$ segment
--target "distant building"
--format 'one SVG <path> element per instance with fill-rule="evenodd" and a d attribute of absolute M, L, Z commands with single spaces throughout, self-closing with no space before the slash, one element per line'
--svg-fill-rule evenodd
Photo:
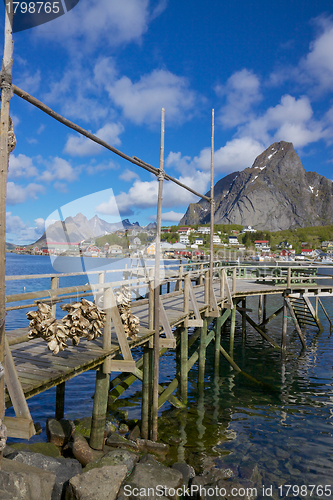
<path fill-rule="evenodd" d="M 245 233 L 248 232 L 253 233 L 257 231 L 251 227 L 253 226 L 247 226 L 245 227 L 244 227 L 242 231 L 241 232 L 241 233 Z"/>
<path fill-rule="evenodd" d="M 199 227 L 197 231 L 198 233 L 203 234 L 210 234 L 210 227 Z"/>
<path fill-rule="evenodd" d="M 268 252 L 270 251 L 270 247 L 269 242 L 268 240 L 255 240 L 255 248 L 263 252 Z"/>
<path fill-rule="evenodd" d="M 287 240 L 280 242 L 277 246 L 277 248 L 285 248 L 290 249 L 292 248 L 292 244 L 289 244 Z"/>
<path fill-rule="evenodd" d="M 302 256 L 311 258 L 315 256 L 316 252 L 314 250 L 310 249 L 303 249 L 302 248 L 301 253 Z"/>
<path fill-rule="evenodd" d="M 180 237 L 180 243 L 185 244 L 185 245 L 189 244 L 189 239 L 187 235 L 181 234 Z"/>
<path fill-rule="evenodd" d="M 187 227 L 181 227 L 177 230 L 178 234 L 184 234 L 188 235 L 189 233 L 189 228 Z"/>
<path fill-rule="evenodd" d="M 203 239 L 201 238 L 196 238 L 195 240 L 195 244 L 198 245 L 203 245 Z"/>
<path fill-rule="evenodd" d="M 221 242 L 221 238 L 217 235 L 213 235 L 213 243 L 216 244 L 220 244 Z"/>
<path fill-rule="evenodd" d="M 238 245 L 239 243 L 239 242 L 236 236 L 229 236 L 228 241 L 229 244 L 234 245 L 234 244 Z"/>

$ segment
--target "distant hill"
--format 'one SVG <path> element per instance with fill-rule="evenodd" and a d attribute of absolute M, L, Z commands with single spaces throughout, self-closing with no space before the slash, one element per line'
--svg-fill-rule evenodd
<path fill-rule="evenodd" d="M 215 224 L 239 224 L 244 226 L 249 225 L 261 230 L 275 231 L 299 227 L 328 225 L 333 224 L 333 182 L 315 172 L 306 172 L 292 144 L 282 141 L 273 144 L 260 155 L 256 159 L 252 166 L 241 171 L 230 174 L 218 181 L 214 186 L 215 209 Z M 210 222 L 210 203 L 202 198 L 198 203 L 190 204 L 184 216 L 180 221 L 180 225 L 202 224 Z M 211 196 L 209 191 L 206 195 Z"/>
<path fill-rule="evenodd" d="M 68 241 L 74 243 L 112 233 L 118 230 L 140 228 L 139 222 L 131 223 L 128 219 L 115 223 L 109 223 L 100 218 L 96 215 L 89 220 L 81 213 L 79 213 L 74 217 L 68 217 L 63 221 L 58 221 L 48 226 L 42 237 L 37 240 L 33 245 L 41 246 L 46 245 L 46 240 L 54 242 L 64 242 Z"/>

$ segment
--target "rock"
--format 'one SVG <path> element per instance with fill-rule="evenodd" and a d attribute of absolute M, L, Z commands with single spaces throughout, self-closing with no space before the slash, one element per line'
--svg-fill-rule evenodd
<path fill-rule="evenodd" d="M 48 441 L 56 445 L 56 446 L 63 447 L 69 440 L 75 430 L 75 426 L 73 422 L 69 420 L 63 419 L 59 420 L 48 418 L 46 424 L 46 432 Z"/>
<path fill-rule="evenodd" d="M 272 231 L 287 229 L 291 227 L 304 227 L 316 225 L 329 225 L 333 223 L 333 201 L 332 184 L 330 180 L 314 172 L 305 171 L 298 156 L 295 151 L 292 143 L 281 141 L 273 144 L 257 157 L 252 167 L 247 168 L 240 172 L 234 172 L 220 179 L 214 186 L 215 208 L 214 218 L 217 224 L 231 224 L 250 225 L 257 229 Z M 209 222 L 209 201 L 202 199 L 197 203 L 190 204 L 185 215 L 180 221 L 179 225 L 204 224 Z"/>
<path fill-rule="evenodd" d="M 175 463 L 172 465 L 172 469 L 178 470 L 182 474 L 183 478 L 183 485 L 188 486 L 190 479 L 194 478 L 196 474 L 195 475 L 195 471 L 193 467 L 185 463 Z"/>
<path fill-rule="evenodd" d="M 75 431 L 79 432 L 82 435 L 86 437 L 90 437 L 92 417 L 85 417 L 83 418 L 74 420 L 75 427 Z"/>
<path fill-rule="evenodd" d="M 136 441 L 139 437 L 140 439 L 141 434 L 140 427 L 137 425 L 135 425 L 135 426 L 131 431 L 128 436 L 129 440 L 134 441 Z"/>
<path fill-rule="evenodd" d="M 117 465 L 113 466 L 106 466 L 99 468 L 92 469 L 84 474 L 73 477 L 69 482 L 65 496 L 65 500 L 115 500 L 122 482 L 127 474 L 127 467 L 123 465 Z"/>
<path fill-rule="evenodd" d="M 122 423 L 122 424 L 119 425 L 118 432 L 121 434 L 127 434 L 125 433 L 129 432 L 129 428 L 127 424 Z"/>
<path fill-rule="evenodd" d="M 75 431 L 73 436 L 72 451 L 75 458 L 84 466 L 85 466 L 90 462 L 96 461 L 105 454 L 101 451 L 93 450 L 89 445 L 86 439 L 80 434 Z"/>
<path fill-rule="evenodd" d="M 111 432 L 111 434 L 107 437 L 106 444 L 113 447 L 126 449 L 134 451 L 138 451 L 138 447 L 137 444 L 133 441 L 131 441 L 121 436 L 115 432 Z"/>
<path fill-rule="evenodd" d="M 57 458 L 61 456 L 61 452 L 57 446 L 51 443 L 35 442 L 37 443 L 13 443 L 6 447 L 6 451 L 8 448 L 12 454 L 14 450 L 20 450 L 29 451 L 35 453 L 40 453 L 46 456 Z"/>
<path fill-rule="evenodd" d="M 60 500 L 65 489 L 64 485 L 67 483 L 70 478 L 82 472 L 82 466 L 77 460 L 60 458 L 47 457 L 39 453 L 35 453 L 23 451 L 14 451 L 13 453 L 7 456 L 8 459 L 42 469 L 56 474 L 54 487 L 52 493 L 52 500 Z"/>
<path fill-rule="evenodd" d="M 117 429 L 115 425 L 111 422 L 108 420 L 106 420 L 105 425 L 105 430 L 107 437 L 111 432 L 115 432 Z"/>
<path fill-rule="evenodd" d="M 169 446 L 167 444 L 159 443 L 152 441 L 144 439 L 137 439 L 136 442 L 139 450 L 145 452 L 152 453 L 159 456 L 160 457 L 165 457 L 169 450 Z"/>
<path fill-rule="evenodd" d="M 115 414 L 116 418 L 120 420 L 127 420 L 128 418 L 128 411 L 126 410 L 117 410 Z"/>
<path fill-rule="evenodd" d="M 159 463 L 154 455 L 148 453 L 148 454 L 143 455 L 140 459 L 140 464 L 159 464 Z"/>
<path fill-rule="evenodd" d="M 181 488 L 183 484 L 183 476 L 179 471 L 163 466 L 163 465 L 153 461 L 149 464 L 140 462 L 135 467 L 130 477 L 125 480 L 119 491 L 118 500 L 123 496 L 127 498 L 127 500 L 138 500 L 138 498 L 149 498 L 149 500 L 153 500 L 163 498 L 162 494 L 164 493 L 164 497 L 176 500 L 175 489 Z M 138 496 L 136 488 L 138 489 L 140 494 Z"/>
<path fill-rule="evenodd" d="M 83 470 L 83 474 L 95 468 L 106 466 L 125 465 L 129 473 L 133 470 L 135 464 L 138 460 L 139 457 L 137 455 L 126 450 L 118 449 L 120 450 L 114 450 L 106 454 L 100 459 L 89 463 Z"/>
<path fill-rule="evenodd" d="M 0 500 L 51 500 L 55 481 L 55 474 L 50 472 L 15 461 L 3 458 L 0 474 Z"/>

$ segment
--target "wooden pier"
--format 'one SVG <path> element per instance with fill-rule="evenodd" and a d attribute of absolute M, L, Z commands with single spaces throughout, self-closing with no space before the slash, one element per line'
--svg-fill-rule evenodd
<path fill-rule="evenodd" d="M 57 385 L 56 418 L 62 418 L 64 410 L 65 382 L 75 376 L 88 370 L 96 369 L 96 386 L 92 424 L 91 445 L 97 449 L 102 447 L 104 424 L 108 399 L 112 401 L 124 392 L 124 388 L 137 379 L 142 380 L 142 437 L 152 437 L 151 408 L 153 379 L 154 315 L 154 294 L 159 302 L 159 356 L 163 355 L 168 349 L 177 349 L 180 361 L 180 371 L 166 389 L 158 385 L 158 408 L 168 401 L 175 406 L 182 407 L 186 406 L 188 373 L 195 362 L 199 363 L 198 382 L 203 385 L 207 346 L 213 341 L 215 345 L 215 357 L 214 368 L 218 373 L 221 355 L 236 371 L 242 371 L 233 360 L 232 351 L 235 332 L 236 313 L 241 314 L 243 336 L 246 331 L 246 323 L 250 324 L 263 339 L 277 349 L 286 348 L 287 325 L 285 320 L 288 310 L 300 339 L 302 349 L 306 347 L 301 327 L 307 324 L 322 329 L 318 314 L 319 306 L 327 314 L 320 300 L 320 296 L 333 296 L 333 276 L 318 276 L 317 269 L 311 266 L 284 267 L 270 266 L 260 268 L 253 265 L 226 267 L 220 262 L 213 262 L 213 295 L 209 289 L 210 264 L 183 264 L 166 267 L 160 275 L 158 292 L 154 287 L 153 268 L 135 268 L 121 270 L 126 280 L 112 281 L 112 271 L 98 272 L 98 284 L 59 288 L 59 278 L 77 276 L 84 273 L 24 276 L 8 276 L 6 281 L 42 278 L 51 282 L 50 289 L 6 296 L 7 311 L 22 308 L 32 310 L 40 300 L 52 304 L 54 315 L 57 302 L 77 301 L 78 297 L 93 295 L 104 298 L 106 321 L 102 337 L 93 341 L 81 340 L 78 346 L 71 346 L 55 355 L 47 349 L 46 342 L 40 338 L 28 340 L 28 327 L 6 332 L 6 407 L 14 406 L 16 418 L 5 417 L 9 437 L 30 438 L 35 432 L 26 399 Z M 135 340 L 127 339 L 115 300 L 115 291 L 125 284 L 132 290 L 134 296 L 141 296 L 144 288 L 146 297 L 132 302 L 132 313 L 140 318 L 139 334 Z M 281 340 L 279 344 L 266 333 L 265 326 L 284 310 L 281 331 Z M 260 322 L 256 323 L 249 315 L 245 300 L 250 296 L 258 296 Z M 268 296 L 283 296 L 283 305 L 267 318 L 266 311 L 266 301 Z M 221 346 L 221 328 L 230 317 L 230 349 L 228 354 Z M 142 347 L 142 357 L 134 361 L 132 354 L 133 347 Z M 189 358 L 189 348 L 197 339 L 199 346 Z M 172 393 L 179 387 L 179 399 Z M 315 297 L 315 305 L 310 301 L 310 297 Z M 207 331 L 213 320 L 215 325 Z M 121 373 L 113 378 L 115 372 Z"/>

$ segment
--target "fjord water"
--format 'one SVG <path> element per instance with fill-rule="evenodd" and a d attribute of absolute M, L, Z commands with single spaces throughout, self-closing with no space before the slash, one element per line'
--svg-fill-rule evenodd
<path fill-rule="evenodd" d="M 197 385 L 197 363 L 189 373 L 189 396 L 187 410 L 172 409 L 167 403 L 160 412 L 159 435 L 162 440 L 169 443 L 172 460 L 190 462 L 198 472 L 211 467 L 230 468 L 243 480 L 252 479 L 258 485 L 272 486 L 273 498 L 286 497 L 286 486 L 278 491 L 278 487 L 285 484 L 298 485 L 330 485 L 333 492 L 333 336 L 325 316 L 319 311 L 324 330 L 320 335 L 316 328 L 308 327 L 305 331 L 307 349 L 302 352 L 300 342 L 289 317 L 287 351 L 283 356 L 279 350 L 275 350 L 248 326 L 246 339 L 242 338 L 241 325 L 237 322 L 233 358 L 243 371 L 255 378 L 259 383 L 233 371 L 221 356 L 219 376 L 214 375 L 214 346 L 212 342 L 207 351 L 205 382 L 203 389 Z M 91 415 L 95 378 L 95 372 L 91 371 L 74 378 L 66 383 L 65 417 L 71 419 Z M 44 274 L 54 272 L 48 257 L 7 254 L 7 274 Z M 55 405 L 55 388 L 29 399 L 29 407 L 35 422 L 40 421 L 44 430 L 46 418 L 54 415 Z M 128 409 L 130 418 L 140 418 L 140 396 L 141 384 L 137 381 L 116 405 Z M 49 281 L 40 279 L 21 282 L 7 282 L 7 293 L 21 293 L 24 285 L 26 290 L 49 288 Z M 169 352 L 160 362 L 161 384 L 174 378 L 176 371 L 175 353 Z M 8 313 L 6 320 L 6 330 L 27 326 L 24 310 Z M 302 495 L 296 488 L 288 495 L 293 498 L 330 498 L 329 489 L 316 489 L 311 494 Z M 281 336 L 281 315 L 267 325 L 267 333 L 279 343 Z M 281 295 L 267 297 L 268 316 L 282 304 Z M 253 308 L 251 315 L 256 321 L 258 301 L 255 297 L 247 300 L 247 307 Z M 329 315 L 333 319 L 333 299 L 324 297 L 322 301 Z M 228 351 L 230 346 L 228 324 L 222 338 L 222 345 Z M 78 277 L 77 285 L 86 283 L 87 277 Z M 41 436 L 36 436 L 31 440 L 45 440 L 45 429 Z M 119 267 L 125 267 L 123 259 Z"/>

